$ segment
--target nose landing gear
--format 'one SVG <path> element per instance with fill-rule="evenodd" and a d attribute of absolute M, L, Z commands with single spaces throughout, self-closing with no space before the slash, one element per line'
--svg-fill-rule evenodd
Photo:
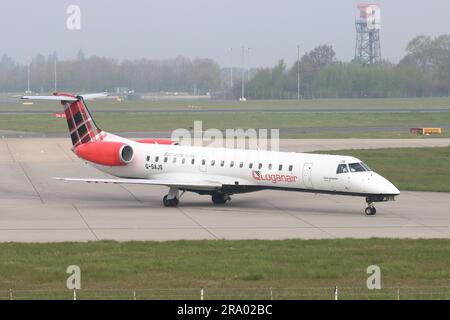
<path fill-rule="evenodd" d="M 375 215 L 376 213 L 376 209 L 374 205 L 374 202 L 367 202 L 368 206 L 365 210 L 365 214 L 369 216 Z"/>
<path fill-rule="evenodd" d="M 394 195 L 388 194 L 380 194 L 378 195 L 371 195 L 366 197 L 367 208 L 365 210 L 365 214 L 371 216 L 371 215 L 375 215 L 377 211 L 376 212 L 375 203 L 377 202 L 381 202 L 394 201 L 397 194 L 392 194 Z"/>

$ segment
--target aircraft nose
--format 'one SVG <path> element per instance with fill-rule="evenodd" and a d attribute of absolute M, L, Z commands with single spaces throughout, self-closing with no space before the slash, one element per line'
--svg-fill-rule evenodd
<path fill-rule="evenodd" d="M 386 193 L 395 195 L 399 195 L 400 193 L 399 189 L 395 186 L 389 181 L 386 178 L 387 183 L 388 183 L 385 188 L 387 188 L 385 189 L 389 191 L 387 192 Z"/>
<path fill-rule="evenodd" d="M 381 194 L 397 195 L 401 194 L 400 193 L 399 189 L 390 182 L 390 181 L 383 177 L 379 175 L 378 176 L 378 184 L 381 190 L 380 191 Z"/>
<path fill-rule="evenodd" d="M 388 180 L 382 176 L 374 172 L 369 172 L 371 173 L 367 173 L 365 180 L 364 178 L 365 184 L 364 191 L 370 193 L 376 194 L 393 195 L 399 195 L 400 191 Z"/>

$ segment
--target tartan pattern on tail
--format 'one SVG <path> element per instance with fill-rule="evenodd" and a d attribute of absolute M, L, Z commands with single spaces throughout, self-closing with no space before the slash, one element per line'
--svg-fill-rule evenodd
<path fill-rule="evenodd" d="M 103 140 L 104 136 L 103 131 L 97 128 L 86 106 L 82 97 L 79 97 L 79 100 L 75 102 L 63 102 L 64 110 L 73 146 L 76 147 L 81 144 L 87 143 L 93 141 Z"/>

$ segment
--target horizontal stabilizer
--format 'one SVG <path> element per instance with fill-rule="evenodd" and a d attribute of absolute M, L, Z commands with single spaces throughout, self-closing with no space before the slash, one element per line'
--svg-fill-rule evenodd
<path fill-rule="evenodd" d="M 54 101 L 61 101 L 74 102 L 78 101 L 78 99 L 73 97 L 63 96 L 21 96 L 21 99 L 28 100 L 35 100 Z"/>
<path fill-rule="evenodd" d="M 106 93 L 94 93 L 92 94 L 87 94 L 81 95 L 85 101 L 90 100 L 105 98 L 109 95 Z"/>
<path fill-rule="evenodd" d="M 92 100 L 101 98 L 105 98 L 109 95 L 106 93 L 100 93 L 86 94 L 77 96 L 55 93 L 54 95 L 48 96 L 22 96 L 19 98 L 26 100 L 34 100 L 55 101 L 75 102 L 79 100 L 78 97 L 82 97 L 85 100 Z"/>

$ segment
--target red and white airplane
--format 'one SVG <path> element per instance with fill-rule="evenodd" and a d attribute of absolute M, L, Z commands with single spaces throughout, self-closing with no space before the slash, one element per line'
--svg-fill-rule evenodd
<path fill-rule="evenodd" d="M 117 177 L 116 179 L 70 178 L 54 178 L 67 181 L 80 181 L 98 183 L 155 185 L 169 186 L 169 193 L 163 197 L 163 204 L 167 207 L 177 206 L 182 195 L 186 191 L 194 192 L 203 195 L 210 195 L 215 205 L 225 204 L 233 194 L 252 192 L 267 189 L 364 197 L 368 206 L 365 210 L 366 215 L 373 215 L 377 212 L 373 203 L 393 200 L 400 192 L 391 182 L 371 170 L 359 159 L 347 156 L 221 148 L 194 147 L 178 145 L 170 140 L 151 139 L 134 141 L 103 131 L 97 127 L 84 101 L 104 96 L 104 94 L 78 95 L 55 92 L 53 96 L 23 96 L 22 99 L 59 101 L 63 105 L 73 145 L 72 150 L 76 155 L 101 171 Z"/>

